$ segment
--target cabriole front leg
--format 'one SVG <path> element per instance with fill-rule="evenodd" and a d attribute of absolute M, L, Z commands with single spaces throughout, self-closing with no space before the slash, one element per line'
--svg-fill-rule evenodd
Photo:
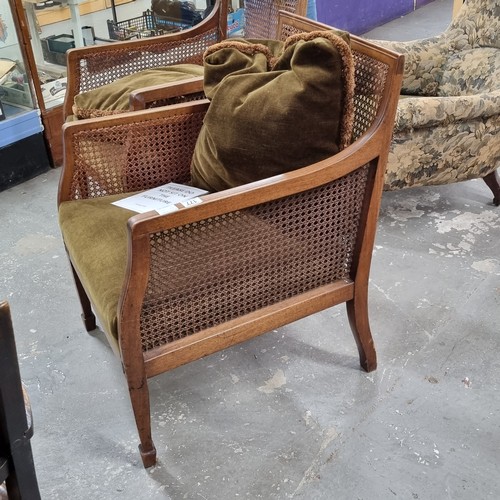
<path fill-rule="evenodd" d="M 373 340 L 369 324 L 368 314 L 367 297 L 366 293 L 364 294 L 355 293 L 355 298 L 346 303 L 347 310 L 350 326 L 358 348 L 361 367 L 367 372 L 375 370 L 377 366 L 377 358 Z"/>

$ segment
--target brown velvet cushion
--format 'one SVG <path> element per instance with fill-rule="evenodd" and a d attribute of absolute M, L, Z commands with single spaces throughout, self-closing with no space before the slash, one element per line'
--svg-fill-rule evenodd
<path fill-rule="evenodd" d="M 130 193 L 83 200 L 64 202 L 59 206 L 59 222 L 64 241 L 75 268 L 87 292 L 104 330 L 114 338 L 118 340 L 117 315 L 118 303 L 123 286 L 127 261 L 127 222 L 135 213 L 111 204 L 112 202 L 129 196 Z"/>
<path fill-rule="evenodd" d="M 129 96 L 131 92 L 145 87 L 164 84 L 182 80 L 196 76 L 203 76 L 203 67 L 195 64 L 181 64 L 165 67 L 161 67 L 145 70 L 119 79 L 111 83 L 89 91 L 76 95 L 74 99 L 73 110 L 74 115 L 79 119 L 91 118 L 110 115 L 124 112 L 129 110 Z"/>
<path fill-rule="evenodd" d="M 205 92 L 211 103 L 198 139 L 192 161 L 191 172 L 193 185 L 211 191 L 218 191 L 306 166 L 335 154 L 350 143 L 352 133 L 354 80 L 354 65 L 346 32 L 318 31 L 291 36 L 285 43 L 277 42 L 230 40 L 214 45 L 207 50 L 204 57 L 205 75 Z"/>

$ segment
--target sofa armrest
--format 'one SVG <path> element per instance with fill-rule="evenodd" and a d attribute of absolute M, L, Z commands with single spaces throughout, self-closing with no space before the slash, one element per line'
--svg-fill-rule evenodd
<path fill-rule="evenodd" d="M 131 93 L 129 98 L 130 108 L 131 111 L 143 110 L 148 108 L 168 105 L 195 100 L 205 99 L 203 88 L 203 77 L 194 77 L 180 82 L 174 82 L 166 84 L 141 88 Z"/>
<path fill-rule="evenodd" d="M 220 41 L 226 37 L 228 0 L 217 0 L 212 12 L 201 22 L 192 28 L 175 33 L 159 36 L 72 49 L 67 52 L 67 65 L 68 81 L 63 110 L 65 118 L 71 115 L 75 95 L 91 90 L 114 81 L 122 77 L 150 68 L 185 63 L 202 64 L 202 55 L 209 46 Z"/>
<path fill-rule="evenodd" d="M 415 95 L 424 95 L 429 96 L 436 95 L 442 76 L 442 69 L 448 55 L 443 43 L 443 34 L 428 38 L 401 42 L 395 41 L 377 40 L 373 40 L 373 42 L 388 49 L 404 55 L 405 59 L 402 88 L 402 94 Z"/>
<path fill-rule="evenodd" d="M 66 123 L 63 127 L 64 159 L 58 195 L 58 203 L 71 200 L 90 198 L 142 190 L 170 182 L 188 183 L 190 176 L 190 168 L 191 158 L 208 105 L 208 100 L 187 103 L 149 110 L 123 113 L 115 116 L 91 119 Z"/>
<path fill-rule="evenodd" d="M 499 115 L 500 103 L 500 90 L 495 92 L 479 94 L 448 97 L 404 97 L 400 99 L 396 114 L 395 133 L 405 130 L 421 128 L 430 128 L 460 121 L 483 120 Z"/>

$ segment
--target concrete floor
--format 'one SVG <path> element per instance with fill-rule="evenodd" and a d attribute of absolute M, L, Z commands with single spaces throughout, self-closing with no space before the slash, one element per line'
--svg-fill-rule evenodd
<path fill-rule="evenodd" d="M 22 376 L 30 395 L 36 423 L 32 446 L 43 500 L 118 499 L 364 499 L 500 499 L 500 357 L 500 208 L 491 206 L 491 194 L 481 180 L 432 188 L 418 188 L 384 194 L 372 270 L 370 293 L 371 324 L 379 357 L 379 369 L 369 375 L 359 369 L 356 348 L 342 306 L 327 310 L 248 342 L 150 380 L 153 432 L 159 459 L 157 467 L 144 471 L 137 450 L 137 435 L 122 371 L 102 334 L 87 335 L 80 320 L 80 310 L 57 225 L 56 196 L 58 168 L 0 194 L 2 236 L 0 242 L 0 296 L 11 303 Z M 437 1 L 373 35 L 378 38 L 410 38 L 411 29 L 426 11 L 433 20 L 450 14 L 452 1 Z"/>

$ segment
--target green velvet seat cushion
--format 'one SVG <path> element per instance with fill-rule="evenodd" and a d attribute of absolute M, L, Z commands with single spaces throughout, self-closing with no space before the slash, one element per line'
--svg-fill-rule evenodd
<path fill-rule="evenodd" d="M 123 77 L 109 84 L 104 85 L 95 89 L 75 95 L 73 109 L 74 116 L 79 119 L 91 118 L 110 115 L 124 112 L 129 110 L 129 96 L 131 92 L 146 87 L 165 84 L 184 80 L 193 77 L 203 75 L 203 66 L 192 64 L 181 64 L 165 67 L 161 67 L 149 69 Z"/>
<path fill-rule="evenodd" d="M 230 40 L 211 46 L 204 54 L 205 75 L 204 80 L 205 95 L 211 100 L 194 152 L 191 165 L 192 185 L 211 191 L 219 191 L 283 173 L 312 164 L 335 154 L 351 142 L 353 121 L 354 64 L 347 33 L 336 31 L 318 31 L 290 36 L 285 42 L 270 41 Z"/>
<path fill-rule="evenodd" d="M 135 213 L 111 204 L 116 200 L 126 198 L 130 193 L 83 200 L 64 202 L 59 206 L 59 223 L 65 244 L 74 266 L 93 305 L 94 310 L 108 335 L 118 340 L 117 312 L 118 303 L 123 286 L 127 262 L 127 222 Z"/>

